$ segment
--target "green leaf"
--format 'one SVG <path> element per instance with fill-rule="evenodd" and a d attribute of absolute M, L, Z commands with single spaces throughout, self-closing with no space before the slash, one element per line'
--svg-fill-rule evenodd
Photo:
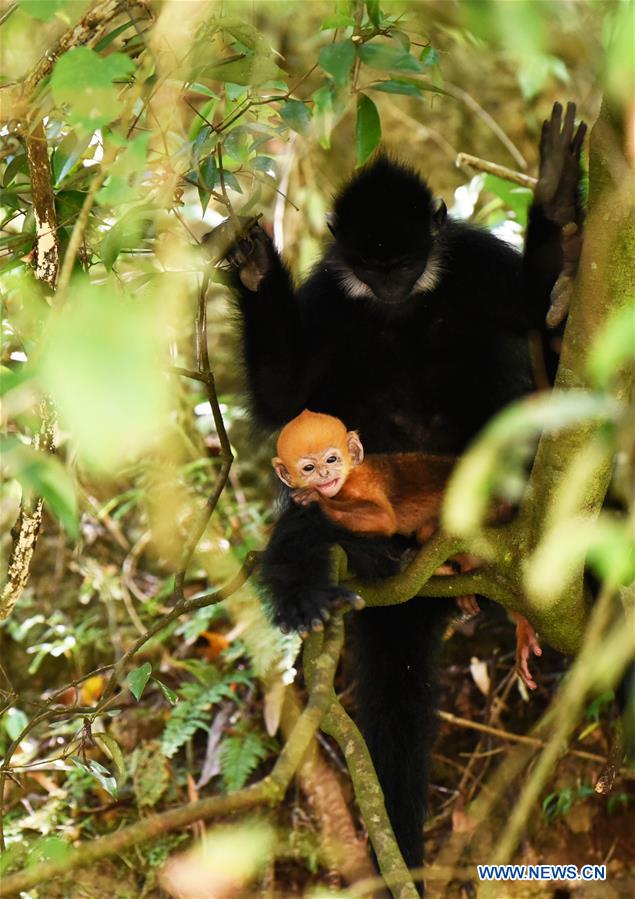
<path fill-rule="evenodd" d="M 361 166 L 379 145 L 381 138 L 381 125 L 378 111 L 372 100 L 364 94 L 360 94 L 358 99 L 357 108 L 356 133 L 356 165 Z"/>
<path fill-rule="evenodd" d="M 270 57 L 255 55 L 245 55 L 242 59 L 234 60 L 205 68 L 202 73 L 210 79 L 225 82 L 231 82 L 238 85 L 256 87 L 268 81 L 282 77 L 285 73 L 278 67 Z"/>
<path fill-rule="evenodd" d="M 110 205 L 115 206 L 132 201 L 137 198 L 137 189 L 133 177 L 143 171 L 146 163 L 150 132 L 139 135 L 131 141 L 119 155 L 110 168 L 108 178 L 105 184 L 97 193 L 97 200 L 102 205 Z"/>
<path fill-rule="evenodd" d="M 627 305 L 613 314 L 594 342 L 589 356 L 587 365 L 590 377 L 598 387 L 607 387 L 627 362 L 635 358 L 635 296 Z"/>
<path fill-rule="evenodd" d="M 369 86 L 374 90 L 397 94 L 420 97 L 422 96 L 422 91 L 414 84 L 395 79 L 392 79 L 377 83 Z"/>
<path fill-rule="evenodd" d="M 22 10 L 32 17 L 42 21 L 48 21 L 60 11 L 69 5 L 68 0 L 18 0 L 18 4 Z"/>
<path fill-rule="evenodd" d="M 402 48 L 405 52 L 409 52 L 411 44 L 408 34 L 398 29 L 390 29 L 390 35 Z"/>
<path fill-rule="evenodd" d="M 280 114 L 282 119 L 287 126 L 300 133 L 305 134 L 311 123 L 311 110 L 306 104 L 298 100 L 291 99 L 284 102 L 282 106 Z"/>
<path fill-rule="evenodd" d="M 28 722 L 28 718 L 24 712 L 17 708 L 11 706 L 6 713 L 3 722 L 5 730 L 11 740 L 15 740 L 21 734 Z"/>
<path fill-rule="evenodd" d="M 371 67 L 389 71 L 400 71 L 418 73 L 424 71 L 424 66 L 413 56 L 402 49 L 386 46 L 369 42 L 358 47 L 357 52 L 362 62 Z"/>
<path fill-rule="evenodd" d="M 88 147 L 92 138 L 92 133 L 85 133 L 79 136 L 72 130 L 55 149 L 52 155 L 51 161 L 55 188 L 59 187 L 67 176 L 75 167 Z"/>
<path fill-rule="evenodd" d="M 95 742 L 106 754 L 114 763 L 117 773 L 116 779 L 118 788 L 121 788 L 127 777 L 126 765 L 122 751 L 117 741 L 111 734 L 103 732 L 93 733 L 92 735 Z"/>
<path fill-rule="evenodd" d="M 78 535 L 78 510 L 75 484 L 60 461 L 52 456 L 36 450 L 10 438 L 0 441 L 0 453 L 9 473 L 19 481 L 24 490 L 35 496 L 42 497 L 71 538 L 76 539 Z"/>
<path fill-rule="evenodd" d="M 369 19 L 377 28 L 381 27 L 382 15 L 379 0 L 367 0 L 366 5 Z"/>
<path fill-rule="evenodd" d="M 350 27 L 354 27 L 355 22 L 352 16 L 341 14 L 337 14 L 328 17 L 322 22 L 321 31 L 333 29 Z"/>
<path fill-rule="evenodd" d="M 312 93 L 312 98 L 314 102 L 314 116 L 319 144 L 325 149 L 330 149 L 330 137 L 333 126 L 334 119 L 333 108 L 333 99 L 330 87 L 326 85 Z"/>
<path fill-rule="evenodd" d="M 533 191 L 527 188 L 521 187 L 492 174 L 487 174 L 484 183 L 484 188 L 499 197 L 503 202 L 514 214 L 515 219 L 522 225 L 526 225 L 528 216 L 528 210 L 533 198 Z"/>
<path fill-rule="evenodd" d="M 355 59 L 355 46 L 351 38 L 346 40 L 328 45 L 320 50 L 319 57 L 319 63 L 324 71 L 333 76 L 335 83 L 338 87 L 342 87 L 347 81 Z"/>
<path fill-rule="evenodd" d="M 137 249 L 141 243 L 143 236 L 153 219 L 153 214 L 147 210 L 137 210 L 124 217 L 106 232 L 100 247 L 100 255 L 103 265 L 110 271 L 122 251 Z"/>
<path fill-rule="evenodd" d="M 440 52 L 435 48 L 429 46 L 424 48 L 419 57 L 420 61 L 423 65 L 425 69 L 439 64 L 440 58 Z"/>
<path fill-rule="evenodd" d="M 105 49 L 121 34 L 125 31 L 133 27 L 138 23 L 146 23 L 148 19 L 139 18 L 137 19 L 131 19 L 125 22 L 106 35 L 96 44 L 94 48 L 96 52 L 100 53 Z"/>
<path fill-rule="evenodd" d="M 152 679 L 158 686 L 164 696 L 168 701 L 173 706 L 177 704 L 179 700 L 177 693 L 166 685 L 160 680 L 153 676 Z"/>
<path fill-rule="evenodd" d="M 220 764 L 226 788 L 230 791 L 241 789 L 260 761 L 268 755 L 268 748 L 264 740 L 255 733 L 227 735 L 222 743 L 220 750 Z"/>
<path fill-rule="evenodd" d="M 116 780 L 105 767 L 94 761 L 86 763 L 80 758 L 76 756 L 69 756 L 70 760 L 74 765 L 88 774 L 96 780 L 113 798 L 117 798 L 117 784 Z"/>
<path fill-rule="evenodd" d="M 37 841 L 29 853 L 28 860 L 29 864 L 48 861 L 62 861 L 68 856 L 71 850 L 71 846 L 64 840 L 57 836 L 47 836 Z"/>
<path fill-rule="evenodd" d="M 152 671 L 151 663 L 147 662 L 132 671 L 128 674 L 127 682 L 131 692 L 137 701 L 139 701 L 148 682 Z"/>
<path fill-rule="evenodd" d="M 59 58 L 55 65 L 51 79 L 51 88 L 55 102 L 59 105 L 68 104 L 70 108 L 69 121 L 85 128 L 95 129 L 106 125 L 119 116 L 121 106 L 117 96 L 119 88 L 113 85 L 113 80 L 127 80 L 135 70 L 134 63 L 124 54 L 115 53 L 105 58 L 100 57 L 96 52 L 86 47 L 77 47 L 70 50 Z"/>

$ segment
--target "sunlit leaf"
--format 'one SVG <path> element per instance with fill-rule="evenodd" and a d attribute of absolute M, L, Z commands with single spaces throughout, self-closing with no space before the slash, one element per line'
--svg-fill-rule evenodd
<path fill-rule="evenodd" d="M 94 468 L 110 469 L 132 458 L 157 439 L 163 429 L 168 407 L 168 386 L 161 364 L 164 355 L 161 307 L 148 296 L 143 303 L 119 295 L 110 283 L 102 286 L 91 285 L 81 277 L 73 282 L 70 300 L 52 322 L 38 364 L 38 374 L 54 400 L 62 426 L 68 431 L 83 463 Z"/>
<path fill-rule="evenodd" d="M 33 863 L 49 861 L 62 861 L 68 856 L 71 850 L 70 844 L 58 836 L 52 835 L 43 838 L 37 841 L 29 853 L 29 862 Z"/>
<path fill-rule="evenodd" d="M 352 16 L 341 14 L 337 14 L 327 17 L 322 23 L 321 30 L 326 30 L 350 27 L 354 27 L 355 22 Z"/>
<path fill-rule="evenodd" d="M 358 167 L 364 163 L 379 145 L 381 138 L 381 125 L 378 111 L 372 100 L 364 94 L 360 94 L 357 105 L 356 136 L 356 163 Z"/>
<path fill-rule="evenodd" d="M 62 11 L 66 8 L 72 8 L 72 3 L 68 0 L 18 0 L 18 5 L 27 13 L 31 16 L 42 21 L 47 21 L 53 18 L 57 13 Z"/>
<path fill-rule="evenodd" d="M 497 196 L 498 196 L 509 209 L 513 212 L 516 219 L 522 226 L 527 224 L 528 211 L 533 198 L 533 194 L 532 190 L 510 183 L 510 182 L 491 174 L 486 174 L 484 188 Z"/>
<path fill-rule="evenodd" d="M 314 116 L 319 143 L 325 149 L 330 148 L 330 137 L 333 126 L 334 117 L 333 110 L 333 101 L 331 89 L 326 85 L 313 93 L 312 97 L 314 102 Z"/>
<path fill-rule="evenodd" d="M 9 438 L 0 443 L 3 461 L 9 473 L 19 481 L 25 491 L 34 496 L 42 497 L 52 512 L 72 538 L 76 538 L 78 534 L 78 510 L 75 484 L 62 464 L 57 458 L 28 446 L 17 440 Z"/>
<path fill-rule="evenodd" d="M 119 88 L 113 84 L 113 80 L 127 80 L 134 71 L 134 63 L 124 54 L 116 53 L 104 58 L 87 47 L 76 47 L 63 54 L 56 63 L 51 79 L 51 87 L 56 104 L 68 104 L 70 108 L 69 121 L 86 128 L 94 129 L 106 125 L 119 115 L 121 107 L 117 96 Z"/>
<path fill-rule="evenodd" d="M 137 188 L 134 182 L 134 176 L 143 170 L 146 163 L 150 133 L 143 133 L 132 139 L 110 167 L 107 180 L 104 185 L 97 193 L 97 201 L 103 205 L 119 205 L 130 201 L 137 197 Z"/>
<path fill-rule="evenodd" d="M 588 371 L 595 384 L 599 387 L 606 387 L 626 363 L 635 358 L 635 297 L 627 305 L 613 314 L 601 332 L 595 339 L 588 358 Z"/>
<path fill-rule="evenodd" d="M 95 742 L 106 754 L 114 763 L 117 773 L 117 785 L 120 789 L 127 777 L 126 765 L 122 751 L 117 741 L 111 734 L 103 732 L 93 732 L 93 738 Z"/>
<path fill-rule="evenodd" d="M 351 38 L 343 41 L 338 42 L 328 45 L 320 50 L 319 57 L 319 63 L 323 70 L 332 75 L 338 88 L 343 86 L 347 81 L 355 59 L 355 46 Z"/>
<path fill-rule="evenodd" d="M 4 728 L 7 734 L 12 741 L 17 739 L 28 723 L 28 718 L 24 712 L 17 708 L 11 706 L 6 712 L 3 717 L 3 722 Z"/>

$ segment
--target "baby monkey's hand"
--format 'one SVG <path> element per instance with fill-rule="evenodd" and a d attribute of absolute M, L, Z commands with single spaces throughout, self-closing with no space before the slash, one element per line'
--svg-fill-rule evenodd
<path fill-rule="evenodd" d="M 320 500 L 320 494 L 316 489 L 311 487 L 306 487 L 293 490 L 291 496 L 294 502 L 299 506 L 306 507 Z"/>

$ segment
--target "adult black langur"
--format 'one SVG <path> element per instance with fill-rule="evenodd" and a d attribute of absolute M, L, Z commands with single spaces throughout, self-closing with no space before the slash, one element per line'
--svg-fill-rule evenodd
<path fill-rule="evenodd" d="M 370 453 L 417 452 L 459 454 L 494 413 L 534 387 L 527 338 L 532 331 L 548 339 L 546 319 L 551 293 L 563 266 L 563 228 L 570 223 L 583 224 L 579 192 L 579 161 L 586 125 L 575 126 L 575 105 L 556 106 L 543 128 L 539 178 L 530 214 L 524 256 L 492 235 L 447 217 L 444 204 L 435 202 L 426 182 L 412 169 L 381 155 L 356 174 L 336 199 L 329 225 L 334 238 L 307 280 L 296 289 L 268 234 L 256 224 L 227 254 L 242 315 L 245 360 L 253 421 L 267 431 L 275 431 L 306 408 L 336 416 L 361 433 Z M 364 610 L 354 617 L 358 718 L 385 794 L 387 809 L 407 866 L 420 867 L 423 859 L 423 825 L 429 749 L 434 735 L 434 662 L 447 603 L 426 600 Z M 314 506 L 305 508 L 289 503 L 276 524 L 259 573 L 276 625 L 304 634 L 327 618 L 331 609 L 347 601 L 356 607 L 359 599 L 331 582 L 328 549 L 339 542 L 348 554 L 351 567 L 362 577 L 384 577 L 397 571 L 408 538 L 367 538 L 339 529 Z"/>

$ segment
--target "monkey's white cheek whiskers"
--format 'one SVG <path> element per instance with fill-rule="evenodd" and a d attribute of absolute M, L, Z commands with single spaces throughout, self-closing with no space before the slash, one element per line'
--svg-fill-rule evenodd
<path fill-rule="evenodd" d="M 426 267 L 415 283 L 413 290 L 414 293 L 432 292 L 437 286 L 442 272 L 442 268 L 439 256 L 433 253 L 428 260 Z"/>
<path fill-rule="evenodd" d="M 338 272 L 341 285 L 349 296 L 356 297 L 372 297 L 374 295 L 370 287 L 363 282 L 350 270 L 343 269 Z"/>

